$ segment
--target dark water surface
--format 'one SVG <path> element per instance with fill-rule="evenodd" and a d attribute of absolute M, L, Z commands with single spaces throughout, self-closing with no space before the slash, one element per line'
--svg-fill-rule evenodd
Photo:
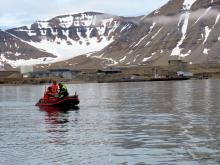
<path fill-rule="evenodd" d="M 72 93 L 77 89 L 81 102 L 78 110 L 62 111 L 56 111 L 40 110 L 34 105 L 40 97 L 44 90 L 45 86 L 0 86 L 0 165 L 24 165 L 33 164 L 39 165 L 43 164 L 62 165 L 88 165 L 107 165 L 111 164 L 130 165 L 136 164 L 141 165 L 147 164 L 150 165 L 173 165 L 177 164 L 182 165 L 220 165 L 220 80 L 199 80 L 195 81 L 157 82 L 126 83 L 104 84 L 81 84 L 67 85 Z"/>

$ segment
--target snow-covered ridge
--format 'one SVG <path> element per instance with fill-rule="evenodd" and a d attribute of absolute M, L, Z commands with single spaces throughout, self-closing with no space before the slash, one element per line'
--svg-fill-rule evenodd
<path fill-rule="evenodd" d="M 27 25 L 28 29 L 44 28 L 42 29 L 53 28 L 65 28 L 78 27 L 82 27 L 99 26 L 97 25 L 102 26 L 102 21 L 111 23 L 111 19 L 114 18 L 121 18 L 113 15 L 112 15 L 100 13 L 86 12 L 88 13 L 82 13 L 71 15 L 65 15 L 56 17 L 51 19 L 47 21 L 37 21 L 33 24 L 28 26 Z"/>

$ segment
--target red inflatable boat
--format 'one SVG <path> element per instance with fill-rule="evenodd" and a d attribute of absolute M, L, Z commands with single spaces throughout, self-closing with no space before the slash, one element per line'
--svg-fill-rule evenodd
<path fill-rule="evenodd" d="M 44 99 L 40 99 L 36 104 L 36 106 L 47 107 L 45 106 L 49 107 L 47 106 L 54 107 L 60 107 L 64 108 L 69 107 L 73 107 L 78 105 L 80 101 L 79 102 L 79 98 L 78 95 L 73 95 L 75 96 L 68 96 L 64 98 L 56 98 Z"/>

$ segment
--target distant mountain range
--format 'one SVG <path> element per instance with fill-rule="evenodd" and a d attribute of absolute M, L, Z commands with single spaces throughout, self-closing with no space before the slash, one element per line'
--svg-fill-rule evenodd
<path fill-rule="evenodd" d="M 130 18 L 92 12 L 81 13 L 73 15 L 58 16 L 47 21 L 38 21 L 29 26 L 20 27 L 4 31 L 0 31 L 0 59 L 1 63 L 8 63 L 13 66 L 17 66 L 25 64 L 44 64 L 50 62 L 56 62 L 55 64 L 45 65 L 44 66 L 79 68 L 95 68 L 109 66 L 152 65 L 165 65 L 170 57 L 182 58 L 192 64 L 220 63 L 220 11 L 220 0 L 170 0 L 168 3 L 148 15 Z"/>

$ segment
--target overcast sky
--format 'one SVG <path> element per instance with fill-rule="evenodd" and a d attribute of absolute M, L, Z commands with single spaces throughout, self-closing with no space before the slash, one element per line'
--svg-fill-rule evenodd
<path fill-rule="evenodd" d="M 123 16 L 137 16 L 147 14 L 169 1 L 167 0 L 1 0 L 0 11 L 0 28 L 16 27 L 24 25 L 28 25 L 37 20 L 47 20 L 55 16 L 66 14 L 71 14 L 80 12 L 91 11 L 101 12 Z"/>

